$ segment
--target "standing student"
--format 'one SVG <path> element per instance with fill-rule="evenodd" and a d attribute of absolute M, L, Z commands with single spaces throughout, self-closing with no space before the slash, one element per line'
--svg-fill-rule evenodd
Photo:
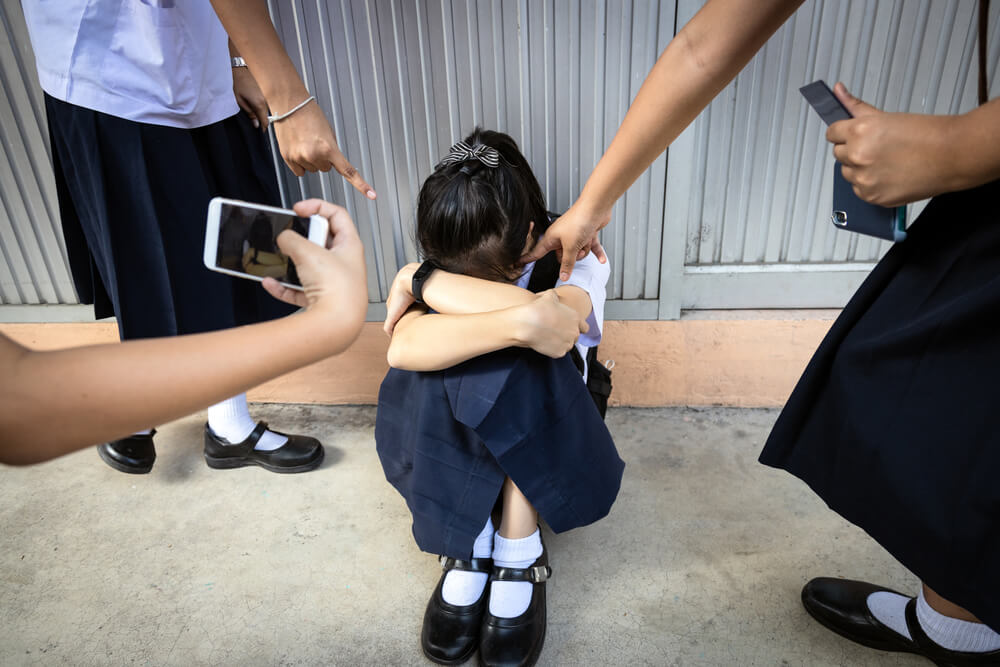
<path fill-rule="evenodd" d="M 47 2 L 28 0 L 23 5 L 45 99 L 60 212 L 75 287 L 82 302 L 94 304 L 97 317 L 116 316 L 122 340 L 211 331 L 285 315 L 291 309 L 266 297 L 256 285 L 207 270 L 201 263 L 208 200 L 217 195 L 270 204 L 280 203 L 267 143 L 257 117 L 264 113 L 260 91 L 227 44 L 226 35 L 208 0 L 173 3 L 148 3 L 126 0 Z M 274 432 L 251 418 L 244 393 L 209 407 L 204 446 L 227 467 L 267 463 L 269 469 L 288 472 L 311 470 L 323 461 L 323 448 L 315 438 Z M 100 456 L 115 469 L 131 473 L 149 473 L 155 460 L 154 428 L 99 445 Z M 255 114 L 256 129 L 237 105 L 237 99 Z M 236 95 L 231 67 L 238 68 Z"/>
<path fill-rule="evenodd" d="M 236 48 L 241 52 L 250 70 L 259 83 L 268 106 L 276 119 L 273 126 L 279 149 L 286 164 L 298 177 L 308 172 L 324 172 L 334 169 L 361 194 L 371 200 L 376 198 L 376 192 L 341 152 L 332 128 L 318 104 L 308 90 L 283 46 L 271 21 L 266 0 L 210 0 Z"/>
<path fill-rule="evenodd" d="M 862 582 L 822 577 L 809 582 L 801 594 L 806 609 L 825 626 L 854 641 L 883 650 L 913 652 L 948 665 L 1000 664 L 1000 488 L 994 474 L 1000 467 L 1000 435 L 995 425 L 994 377 L 1000 372 L 1000 347 L 996 346 L 992 315 L 1000 309 L 1000 227 L 996 211 L 1000 185 L 1000 100 L 986 101 L 985 41 L 987 8 L 980 4 L 980 108 L 956 116 L 884 113 L 851 96 L 841 83 L 834 92 L 855 118 L 832 124 L 826 133 L 845 176 L 862 199 L 889 207 L 934 196 L 903 242 L 889 250 L 845 308 L 818 349 L 781 414 L 760 457 L 763 463 L 783 468 L 804 480 L 836 511 L 865 530 L 924 582 L 916 597 Z M 595 233 L 609 222 L 612 204 L 731 79 L 801 3 L 797 0 L 709 0 L 668 45 L 640 90 L 621 127 L 570 210 L 556 222 L 525 259 L 537 258 L 554 249 L 560 251 L 564 278 L 581 252 L 591 249 L 603 256 Z"/>
<path fill-rule="evenodd" d="M 540 515 L 556 533 L 586 525 L 606 516 L 617 494 L 624 466 L 577 367 L 567 354 L 575 335 L 556 343 L 539 340 L 524 320 L 525 305 L 564 302 L 581 324 L 583 353 L 600 340 L 608 268 L 593 257 L 582 260 L 572 282 L 556 282 L 554 263 L 520 267 L 519 258 L 549 222 L 539 185 L 514 141 L 505 134 L 478 129 L 453 147 L 422 187 L 418 198 L 417 239 L 426 262 L 400 270 L 390 295 L 386 328 L 392 337 L 388 353 L 391 368 L 380 389 L 376 425 L 376 446 L 387 478 L 404 497 L 413 515 L 413 533 L 420 549 L 440 556 L 445 570 L 427 605 L 420 642 L 426 657 L 442 664 L 460 664 L 478 650 L 481 665 L 534 665 L 542 649 L 546 628 L 545 582 L 553 573 L 537 522 Z M 528 290 L 551 290 L 538 299 Z"/>

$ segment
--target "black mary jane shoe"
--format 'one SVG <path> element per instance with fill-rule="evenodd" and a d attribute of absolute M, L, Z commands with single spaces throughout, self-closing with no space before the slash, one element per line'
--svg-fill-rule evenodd
<path fill-rule="evenodd" d="M 207 465 L 212 468 L 225 469 L 256 465 L 276 473 L 298 473 L 313 470 L 323 462 L 324 450 L 319 441 L 311 437 L 273 432 L 287 437 L 287 442 L 276 450 L 264 451 L 253 449 L 268 427 L 262 420 L 244 441 L 234 444 L 216 435 L 206 423 L 204 453 Z"/>
<path fill-rule="evenodd" d="M 477 558 L 462 560 L 442 556 L 440 560 L 444 571 L 427 605 L 424 617 L 421 635 L 421 647 L 426 657 L 435 663 L 447 665 L 455 665 L 467 661 L 477 649 L 483 615 L 487 607 L 489 586 L 488 582 L 478 600 L 469 605 L 453 605 L 443 600 L 442 591 L 444 580 L 450 570 L 459 570 L 489 574 L 493 566 L 491 559 Z"/>
<path fill-rule="evenodd" d="M 518 617 L 510 618 L 496 617 L 487 611 L 484 616 L 479 647 L 479 664 L 484 667 L 530 667 L 536 663 L 543 647 L 546 631 L 546 582 L 551 576 L 552 570 L 548 563 L 548 556 L 543 544 L 543 554 L 528 568 L 522 569 L 495 567 L 489 581 L 527 581 L 533 584 L 531 601 L 525 612 Z"/>
<path fill-rule="evenodd" d="M 125 438 L 104 443 L 97 446 L 98 455 L 111 467 L 121 472 L 132 474 L 144 474 L 149 473 L 154 463 L 156 455 L 152 436 L 157 432 L 153 428 L 149 434 L 136 434 Z"/>
<path fill-rule="evenodd" d="M 908 631 L 912 639 L 907 638 L 880 622 L 870 611 L 867 604 L 868 596 L 876 592 L 886 592 L 902 595 L 896 591 L 864 582 L 832 578 L 816 578 L 807 583 L 802 592 L 802 601 L 805 608 L 816 620 L 829 629 L 844 637 L 862 645 L 879 650 L 912 653 L 925 657 L 941 667 L 961 667 L 976 665 L 1000 665 L 1000 650 L 981 653 L 960 652 L 947 650 L 934 643 L 922 629 L 916 615 L 916 600 L 912 597 L 906 605 L 905 616 Z"/>

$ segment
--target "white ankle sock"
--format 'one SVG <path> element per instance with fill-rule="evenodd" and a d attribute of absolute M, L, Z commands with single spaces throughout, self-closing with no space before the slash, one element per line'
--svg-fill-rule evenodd
<path fill-rule="evenodd" d="M 523 614 L 530 604 L 534 583 L 525 581 L 492 581 L 488 611 L 494 616 L 504 618 L 512 618 Z M 531 536 L 519 539 L 506 539 L 497 532 L 494 542 L 493 558 L 495 567 L 522 568 L 530 567 L 541 554 L 543 549 L 538 529 Z"/>
<path fill-rule="evenodd" d="M 138 436 L 145 435 L 149 435 L 152 433 L 152 429 L 143 429 L 145 430 L 140 430 L 133 433 L 132 435 Z"/>
<path fill-rule="evenodd" d="M 256 422 L 251 418 L 244 393 L 208 407 L 208 424 L 212 431 L 218 436 L 225 439 L 233 444 L 241 443 L 251 434 L 256 426 Z M 287 441 L 286 437 L 266 430 L 253 448 L 260 451 L 271 451 L 284 445 Z"/>
<path fill-rule="evenodd" d="M 954 618 L 943 615 L 931 608 L 925 599 L 922 588 L 917 600 L 916 613 L 921 627 L 931 640 L 943 648 L 954 651 L 971 652 L 986 652 L 1000 649 L 1000 633 L 995 632 L 987 625 Z"/>
<path fill-rule="evenodd" d="M 451 570 L 446 574 L 442 587 L 442 598 L 449 604 L 460 606 L 471 605 L 479 599 L 485 587 L 489 574 L 482 572 L 472 572 L 460 570 Z M 493 545 L 494 525 L 489 517 L 486 524 L 474 543 L 472 557 L 477 558 L 489 558 L 493 551 Z"/>
<path fill-rule="evenodd" d="M 1000 635 L 984 624 L 965 621 L 945 616 L 932 609 L 926 601 L 921 587 L 917 600 L 917 616 L 921 627 L 931 640 L 947 650 L 970 652 L 984 652 L 1000 649 Z M 867 600 L 869 610 L 881 622 L 911 640 L 905 619 L 905 608 L 910 598 L 905 596 L 887 592 L 878 592 L 870 595 Z"/>

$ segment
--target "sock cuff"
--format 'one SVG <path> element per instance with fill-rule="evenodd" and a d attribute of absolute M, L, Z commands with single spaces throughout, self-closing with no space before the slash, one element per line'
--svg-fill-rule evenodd
<path fill-rule="evenodd" d="M 494 539 L 493 559 L 495 564 L 504 567 L 512 567 L 521 568 L 530 566 L 542 553 L 542 547 L 540 532 L 537 528 L 530 536 L 518 539 L 512 539 L 504 538 L 497 532 Z"/>
<path fill-rule="evenodd" d="M 493 553 L 493 545 L 495 530 L 491 518 L 488 518 L 484 528 L 474 541 L 472 557 L 477 558 L 490 558 Z"/>
<path fill-rule="evenodd" d="M 927 602 L 921 587 L 917 600 L 916 609 L 917 617 L 921 627 L 932 641 L 948 650 L 968 652 L 985 652 L 1000 649 L 1000 635 L 984 624 L 948 617 L 934 610 Z"/>
<path fill-rule="evenodd" d="M 239 418 L 245 415 L 249 418 L 249 411 L 245 392 L 213 405 L 209 407 L 211 422 L 211 417 L 226 419 L 227 418 Z"/>

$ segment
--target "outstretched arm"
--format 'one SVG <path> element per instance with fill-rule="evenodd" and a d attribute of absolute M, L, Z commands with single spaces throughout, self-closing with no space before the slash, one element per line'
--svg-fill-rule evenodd
<path fill-rule="evenodd" d="M 271 21 L 265 0 L 210 0 L 232 43 L 245 60 L 264 95 L 272 114 L 279 115 L 291 110 L 309 97 L 305 86 L 280 40 Z M 370 199 L 375 199 L 375 192 L 341 152 L 329 122 L 316 102 L 311 102 L 287 118 L 274 124 L 275 135 L 283 158 L 288 166 L 299 177 L 307 171 L 328 171 L 333 167 L 357 190 Z"/>
<path fill-rule="evenodd" d="M 280 249 L 295 260 L 305 291 L 288 290 L 272 279 L 265 280 L 265 289 L 283 300 L 305 307 L 303 311 L 281 319 L 220 332 L 44 352 L 28 350 L 0 334 L 0 462 L 17 465 L 38 462 L 188 414 L 279 375 L 344 350 L 357 337 L 367 309 L 364 257 L 360 240 L 345 209 L 313 199 L 296 205 L 295 210 L 302 217 L 318 213 L 330 219 L 332 240 L 327 251 L 286 230 L 277 238 Z"/>
<path fill-rule="evenodd" d="M 560 279 L 567 280 L 575 262 L 591 247 L 601 259 L 605 256 L 597 240 L 597 232 L 610 221 L 612 207 L 627 189 L 749 61 L 770 37 L 801 4 L 803 0 L 709 0 L 673 39 L 661 55 L 639 91 L 614 139 L 587 181 L 576 203 L 550 227 L 524 260 L 538 259 L 554 249 L 561 254 Z"/>

